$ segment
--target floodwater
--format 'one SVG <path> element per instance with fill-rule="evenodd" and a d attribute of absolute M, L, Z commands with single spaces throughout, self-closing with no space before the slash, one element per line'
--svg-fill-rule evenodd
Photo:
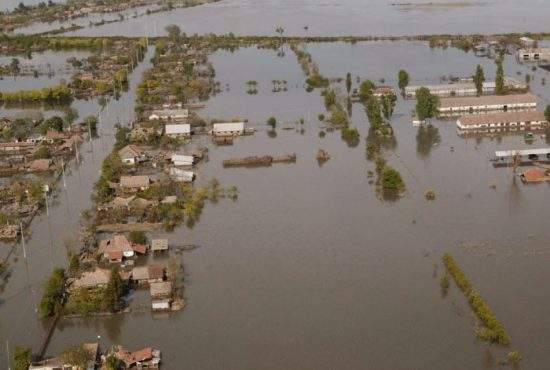
<path fill-rule="evenodd" d="M 49 200 L 49 216 L 44 213 L 35 218 L 30 228 L 31 235 L 25 241 L 27 259 L 23 258 L 23 246 L 18 244 L 8 260 L 10 275 L 2 286 L 2 293 L 0 297 L 0 339 L 3 344 L 0 353 L 0 364 L 7 364 L 5 347 L 8 340 L 12 350 L 15 345 L 26 345 L 37 349 L 43 335 L 43 326 L 36 311 L 42 292 L 43 283 L 54 267 L 66 265 L 67 246 L 74 245 L 79 227 L 80 213 L 91 206 L 90 196 L 94 182 L 98 179 L 102 161 L 110 151 L 114 141 L 114 126 L 117 122 L 127 123 L 132 120 L 134 112 L 135 89 L 153 54 L 151 49 L 147 54 L 145 59 L 130 76 L 129 92 L 123 94 L 118 101 L 109 103 L 103 110 L 95 101 L 74 101 L 72 107 L 77 110 L 81 119 L 89 115 L 97 115 L 100 120 L 98 128 L 99 137 L 91 142 L 87 141 L 79 148 L 80 162 L 74 161 L 59 183 L 59 193 L 57 197 Z M 11 247 L 7 245 L 1 245 L 0 249 L 2 260 L 8 255 Z M 13 109 L 6 112 L 15 111 L 21 114 L 21 110 Z"/>
<path fill-rule="evenodd" d="M 436 121 L 441 143 L 426 147 L 418 144 L 409 118 L 414 102 L 399 99 L 392 123 L 398 145 L 385 153 L 389 164 L 400 171 L 408 187 L 404 198 L 391 202 L 378 199 L 366 173 L 375 166 L 366 161 L 364 139 L 369 127 L 361 105 L 353 105 L 352 118 L 363 139 L 357 147 L 347 147 L 336 130 L 321 138 L 318 133 L 325 127 L 316 117 L 324 111 L 319 91 L 308 93 L 303 89 L 304 78 L 293 53 L 287 49 L 285 58 L 277 57 L 274 51 L 247 48 L 233 52 L 219 51 L 210 57 L 224 92 L 210 99 L 202 115 L 209 118 L 247 118 L 257 134 L 237 139 L 233 146 L 213 147 L 206 137 L 194 137 L 192 145 L 208 145 L 209 161 L 198 166 L 198 184 L 215 177 L 225 186 L 236 185 L 240 191 L 238 201 L 223 200 L 206 206 L 198 223 L 191 229 L 183 226 L 167 236 L 172 243 L 201 245 L 197 250 L 184 253 L 187 307 L 180 313 L 158 317 L 145 310 L 104 318 L 62 319 L 47 351 L 54 355 L 70 344 L 98 340 L 104 348 L 115 342 L 133 348 L 153 346 L 163 350 L 163 369 L 300 369 L 497 369 L 496 363 L 509 349 L 477 342 L 473 332 L 474 323 L 468 304 L 453 283 L 447 297 L 441 297 L 439 284 L 442 268 L 439 262 L 443 252 L 452 252 L 475 287 L 479 290 L 512 336 L 511 349 L 519 349 L 524 356 L 523 369 L 546 370 L 550 322 L 544 318 L 550 301 L 545 284 L 550 276 L 548 239 L 550 235 L 545 219 L 548 184 L 525 186 L 508 168 L 494 169 L 488 159 L 495 150 L 527 147 L 521 134 L 494 138 L 463 139 L 457 136 L 454 121 Z M 0 304 L 0 333 L 4 342 L 38 346 L 41 328 L 32 309 L 39 296 L 40 284 L 53 265 L 47 235 L 54 235 L 54 263 L 63 264 L 65 252 L 57 240 L 77 225 L 75 209 L 84 209 L 103 154 L 90 155 L 68 180 L 66 200 L 51 209 L 52 234 L 44 215 L 33 223 L 33 237 L 28 242 L 29 276 L 18 262 Z M 430 50 L 425 43 L 320 44 L 306 46 L 324 75 L 344 78 L 346 73 L 395 85 L 398 68 L 408 69 L 412 83 L 437 82 L 442 75 L 471 76 L 477 64 L 483 65 L 489 80 L 494 72 L 493 61 L 454 49 Z M 233 156 L 297 153 L 297 164 L 276 164 L 268 168 L 224 169 L 221 161 Z M 529 73 L 536 76 L 531 88 L 547 101 L 550 95 L 540 82 L 550 74 L 540 69 L 533 71 L 508 57 L 505 64 L 506 74 Z M 332 158 L 321 167 L 314 157 L 319 147 L 328 151 Z M 272 115 L 281 120 L 275 134 L 270 133 L 264 121 Z M 271 93 L 272 80 L 286 80 L 287 92 Z M 255 80 L 259 82 L 258 95 L 247 95 L 245 81 Z M 112 105 L 111 124 L 115 107 L 131 106 L 132 93 Z M 436 193 L 435 201 L 427 202 L 423 194 L 431 187 Z M 548 146 L 538 135 L 532 147 Z"/>
<path fill-rule="evenodd" d="M 548 2 L 544 0 L 500 0 L 448 1 L 407 1 L 402 3 L 423 4 L 425 6 L 395 6 L 391 4 L 400 2 L 388 0 L 223 0 L 216 3 L 151 15 L 146 18 L 128 19 L 123 22 L 79 30 L 73 33 L 80 35 L 123 35 L 127 36 L 150 35 L 163 35 L 165 27 L 170 24 L 178 24 L 187 34 L 200 33 L 213 33 L 222 34 L 232 32 L 238 35 L 274 35 L 276 27 L 283 27 L 286 35 L 321 35 L 325 36 L 344 35 L 394 35 L 488 33 L 494 33 L 535 31 L 547 31 Z M 450 6 L 440 6 L 446 3 L 454 3 Z M 37 32 L 30 28 L 25 32 Z"/>

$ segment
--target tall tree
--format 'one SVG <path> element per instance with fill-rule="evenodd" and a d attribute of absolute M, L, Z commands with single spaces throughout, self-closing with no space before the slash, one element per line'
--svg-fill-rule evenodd
<path fill-rule="evenodd" d="M 504 74 L 503 70 L 502 59 L 498 59 L 496 62 L 497 67 L 496 71 L 495 82 L 495 94 L 498 95 L 504 95 L 505 91 L 504 80 Z"/>
<path fill-rule="evenodd" d="M 478 96 L 482 95 L 483 91 L 483 83 L 485 82 L 485 78 L 483 69 L 481 65 L 477 65 L 475 75 L 473 76 L 473 80 L 475 84 L 477 93 L 477 97 Z"/>
<path fill-rule="evenodd" d="M 117 265 L 111 269 L 111 275 L 104 294 L 104 300 L 103 298 L 104 307 L 112 312 L 118 311 L 122 308 L 120 299 L 122 295 L 123 289 L 123 283 L 119 273 L 119 269 Z"/>
<path fill-rule="evenodd" d="M 401 90 L 403 90 L 409 83 L 409 74 L 404 70 L 399 70 L 398 75 L 398 85 Z"/>
<path fill-rule="evenodd" d="M 416 97 L 417 101 L 416 108 L 416 112 L 419 120 L 422 121 L 428 118 L 432 118 L 436 115 L 439 104 L 439 100 L 437 96 L 431 94 L 428 88 L 422 87 L 416 91 Z"/>
<path fill-rule="evenodd" d="M 545 115 L 546 120 L 550 123 L 550 104 L 548 105 L 547 105 L 544 113 Z"/>
<path fill-rule="evenodd" d="M 346 89 L 348 96 L 350 95 L 352 84 L 352 78 L 350 73 L 348 72 L 346 76 Z"/>

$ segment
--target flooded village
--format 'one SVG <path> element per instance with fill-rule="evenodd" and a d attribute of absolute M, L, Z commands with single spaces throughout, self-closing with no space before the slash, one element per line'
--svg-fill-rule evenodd
<path fill-rule="evenodd" d="M 474 35 L 445 34 L 369 35 L 315 30 L 315 25 L 274 24 L 266 35 L 252 20 L 250 33 L 214 33 L 226 20 L 197 35 L 172 16 L 178 14 L 217 14 L 224 5 L 232 15 L 230 2 L 76 1 L 15 5 L 0 12 L 0 367 L 13 369 L 284 368 L 471 369 L 545 369 L 549 328 L 546 321 L 549 236 L 543 217 L 550 178 L 550 42 L 544 28 L 491 30 Z M 373 1 L 373 7 L 399 18 L 402 13 L 420 20 L 485 10 L 471 4 L 458 7 L 388 5 Z M 134 35 L 126 34 L 134 21 L 148 24 Z M 342 6 L 353 10 L 353 0 Z"/>

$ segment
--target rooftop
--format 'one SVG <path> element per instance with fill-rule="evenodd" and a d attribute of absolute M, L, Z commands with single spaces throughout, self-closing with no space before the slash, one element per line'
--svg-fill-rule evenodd
<path fill-rule="evenodd" d="M 505 112 L 489 114 L 469 115 L 461 117 L 459 120 L 462 125 L 471 125 L 490 124 L 505 123 L 518 122 L 522 122 L 545 121 L 545 117 L 543 113 L 536 111 L 523 111 L 519 112 Z"/>
<path fill-rule="evenodd" d="M 120 179 L 120 186 L 124 188 L 137 188 L 146 187 L 149 185 L 150 181 L 149 176 L 122 176 Z"/>
<path fill-rule="evenodd" d="M 533 103 L 537 103 L 537 97 L 529 92 L 525 94 L 501 95 L 487 95 L 476 97 L 460 97 L 444 98 L 440 99 L 440 107 L 443 108 L 455 107 L 470 106 L 503 105 L 508 104 Z"/>
<path fill-rule="evenodd" d="M 191 132 L 191 128 L 189 124 L 170 124 L 165 126 L 165 129 L 166 135 L 177 134 L 190 134 Z"/>

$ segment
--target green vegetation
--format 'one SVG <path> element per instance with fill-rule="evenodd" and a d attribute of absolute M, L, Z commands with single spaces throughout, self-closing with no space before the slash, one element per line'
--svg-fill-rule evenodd
<path fill-rule="evenodd" d="M 478 292 L 474 289 L 469 281 L 456 262 L 451 254 L 445 253 L 443 257 L 443 262 L 447 270 L 468 300 L 472 309 L 480 321 L 483 323 L 484 327 L 476 328 L 476 336 L 482 340 L 505 345 L 509 344 L 510 340 L 508 333 L 501 323 L 497 320 L 494 314 L 488 305 L 481 297 Z"/>
<path fill-rule="evenodd" d="M 372 98 L 372 92 L 375 87 L 375 85 L 372 81 L 368 80 L 364 80 L 360 85 L 358 94 L 360 99 L 363 104 L 368 101 L 371 96 Z"/>
<path fill-rule="evenodd" d="M 12 370 L 27 370 L 31 363 L 31 352 L 30 348 L 20 346 L 16 346 L 11 356 L 10 363 Z"/>
<path fill-rule="evenodd" d="M 399 172 L 396 170 L 386 165 L 382 172 L 381 179 L 381 183 L 384 190 L 401 191 L 405 189 L 405 184 Z"/>
<path fill-rule="evenodd" d="M 144 245 L 147 244 L 147 237 L 145 232 L 141 231 L 131 231 L 129 234 L 129 239 L 132 243 Z"/>
<path fill-rule="evenodd" d="M 547 105 L 544 112 L 545 118 L 549 123 L 550 121 L 550 104 L 548 105 Z"/>
<path fill-rule="evenodd" d="M 277 123 L 277 119 L 276 118 L 272 116 L 273 117 L 269 117 L 266 122 L 267 124 L 268 125 L 272 127 L 270 128 L 275 128 Z"/>
<path fill-rule="evenodd" d="M 64 268 L 55 268 L 45 284 L 42 298 L 40 304 L 40 313 L 44 316 L 52 316 L 61 309 L 65 288 L 65 280 L 66 278 Z"/>
<path fill-rule="evenodd" d="M 418 129 L 416 136 L 417 148 L 417 152 L 422 156 L 428 156 L 434 146 L 440 142 L 440 136 L 438 128 L 434 126 L 431 123 L 426 125 L 421 125 Z"/>
<path fill-rule="evenodd" d="M 417 101 L 416 108 L 416 113 L 420 121 L 424 121 L 428 118 L 434 117 L 437 113 L 439 105 L 439 100 L 437 96 L 431 94 L 428 88 L 422 87 L 416 91 L 416 97 Z"/>
<path fill-rule="evenodd" d="M 381 103 L 382 111 L 384 115 L 384 118 L 389 121 L 394 111 L 397 99 L 396 95 L 392 93 L 390 94 L 384 94 L 381 98 Z"/>
<path fill-rule="evenodd" d="M 360 135 L 356 127 L 354 127 L 344 126 L 341 131 L 341 136 L 344 141 L 351 147 L 354 147 L 358 145 L 360 141 Z"/>
<path fill-rule="evenodd" d="M 446 273 L 441 277 L 440 282 L 441 292 L 443 296 L 446 296 L 450 287 L 448 276 L 448 274 Z"/>
<path fill-rule="evenodd" d="M 89 361 L 94 360 L 93 355 L 82 346 L 84 345 L 76 345 L 74 346 L 70 346 L 65 349 L 60 355 L 60 359 L 66 364 L 70 364 L 74 367 L 81 369 L 85 369 Z"/>
<path fill-rule="evenodd" d="M 398 85 L 400 90 L 403 90 L 408 86 L 409 82 L 409 74 L 404 70 L 399 70 L 398 75 Z"/>
<path fill-rule="evenodd" d="M 111 273 L 109 281 L 105 290 L 104 301 L 105 308 L 112 312 L 116 312 L 122 308 L 122 303 L 121 298 L 123 294 L 124 288 L 122 280 L 120 276 L 119 270 L 119 266 L 115 266 L 111 269 Z"/>
<path fill-rule="evenodd" d="M 478 96 L 482 95 L 483 91 L 483 83 L 485 82 L 485 78 L 483 69 L 481 65 L 477 65 L 475 73 L 473 77 L 473 80 L 476 87 L 477 95 Z"/>
<path fill-rule="evenodd" d="M 352 77 L 350 73 L 348 72 L 346 76 L 346 87 L 347 95 L 349 96 L 351 91 L 352 85 Z"/>
<path fill-rule="evenodd" d="M 38 102 L 63 104 L 68 103 L 72 100 L 72 95 L 70 90 L 65 84 L 61 84 L 53 87 L 47 87 L 39 89 L 28 90 L 24 90 L 13 92 L 0 92 L 0 102 L 5 104 L 14 103 L 24 104 L 25 103 L 38 103 Z"/>
<path fill-rule="evenodd" d="M 497 69 L 496 67 L 495 86 L 495 94 L 498 95 L 504 95 L 506 91 L 504 81 L 503 63 L 502 59 L 497 59 L 495 63 L 496 63 Z"/>

